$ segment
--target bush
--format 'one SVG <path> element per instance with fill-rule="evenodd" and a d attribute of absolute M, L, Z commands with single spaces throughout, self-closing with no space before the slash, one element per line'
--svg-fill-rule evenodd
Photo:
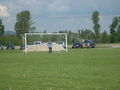
<path fill-rule="evenodd" d="M 22 44 L 22 39 L 15 36 L 3 36 L 5 37 L 0 37 L 0 44 L 7 45 L 9 43 L 11 43 L 15 45 L 19 45 Z"/>

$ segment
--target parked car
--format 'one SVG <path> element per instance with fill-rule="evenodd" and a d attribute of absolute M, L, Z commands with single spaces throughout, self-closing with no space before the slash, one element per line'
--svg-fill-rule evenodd
<path fill-rule="evenodd" d="M 15 48 L 14 44 L 9 43 L 6 48 L 8 50 L 14 50 Z"/>
<path fill-rule="evenodd" d="M 89 48 L 89 45 L 91 44 L 83 42 L 80 44 L 82 44 L 82 48 Z"/>
<path fill-rule="evenodd" d="M 28 45 L 36 45 L 44 43 L 40 41 L 36 41 L 28 43 Z"/>
<path fill-rule="evenodd" d="M 33 44 L 35 45 L 42 44 L 42 42 L 40 41 L 34 41 Z"/>
<path fill-rule="evenodd" d="M 75 42 L 72 46 L 72 48 L 81 48 L 82 46 L 82 44 L 78 42 Z"/>
<path fill-rule="evenodd" d="M 91 40 L 85 40 L 84 42 L 87 46 L 87 48 L 94 48 L 95 46 L 95 41 Z"/>
<path fill-rule="evenodd" d="M 2 44 L 0 44 L 0 50 L 3 50 L 4 48 Z"/>

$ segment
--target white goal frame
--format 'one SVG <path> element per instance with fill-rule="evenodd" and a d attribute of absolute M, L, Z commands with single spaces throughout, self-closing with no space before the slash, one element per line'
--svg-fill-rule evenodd
<path fill-rule="evenodd" d="M 65 51 L 68 52 L 68 48 L 67 37 L 67 33 L 25 33 L 24 39 L 25 49 L 25 53 L 27 54 L 28 53 L 27 46 L 27 35 L 64 35 L 65 37 L 65 47 L 66 45 Z"/>

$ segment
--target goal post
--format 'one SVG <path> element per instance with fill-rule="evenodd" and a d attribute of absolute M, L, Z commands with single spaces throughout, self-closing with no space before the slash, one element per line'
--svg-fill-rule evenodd
<path fill-rule="evenodd" d="M 49 35 L 48 36 L 53 36 L 55 39 L 56 36 L 60 36 L 58 37 L 63 36 L 65 44 L 65 51 L 68 52 L 68 48 L 67 37 L 67 33 L 25 33 L 24 38 L 25 50 L 24 50 L 27 55 L 28 51 L 28 45 L 29 47 L 28 42 L 28 36 L 36 36 L 38 37 L 38 39 L 41 39 L 37 36 L 42 36 L 41 37 Z M 34 37 L 30 37 L 32 38 Z M 48 38 L 49 38 L 50 37 L 48 37 Z M 42 40 L 40 40 L 40 41 L 41 41 Z"/>

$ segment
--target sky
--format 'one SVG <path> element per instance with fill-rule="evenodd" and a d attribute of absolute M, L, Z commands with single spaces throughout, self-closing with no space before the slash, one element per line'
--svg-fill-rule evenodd
<path fill-rule="evenodd" d="M 36 31 L 42 32 L 45 30 L 47 30 L 47 32 L 56 32 L 62 30 L 70 30 L 74 32 L 77 32 L 77 30 L 82 29 L 88 29 L 92 30 L 93 24 L 91 18 L 92 13 L 97 10 L 100 14 L 100 19 L 99 23 L 101 26 L 101 32 L 105 31 L 109 32 L 109 27 L 112 22 L 113 17 L 118 16 L 120 16 L 120 8 L 119 3 L 120 5 L 120 0 L 0 0 L 0 19 L 2 19 L 5 26 L 5 31 L 14 31 L 14 27 L 16 20 L 16 14 L 19 13 L 24 10 L 29 10 L 31 14 L 32 18 L 32 19 L 35 23 L 32 25 L 36 27 Z"/>

